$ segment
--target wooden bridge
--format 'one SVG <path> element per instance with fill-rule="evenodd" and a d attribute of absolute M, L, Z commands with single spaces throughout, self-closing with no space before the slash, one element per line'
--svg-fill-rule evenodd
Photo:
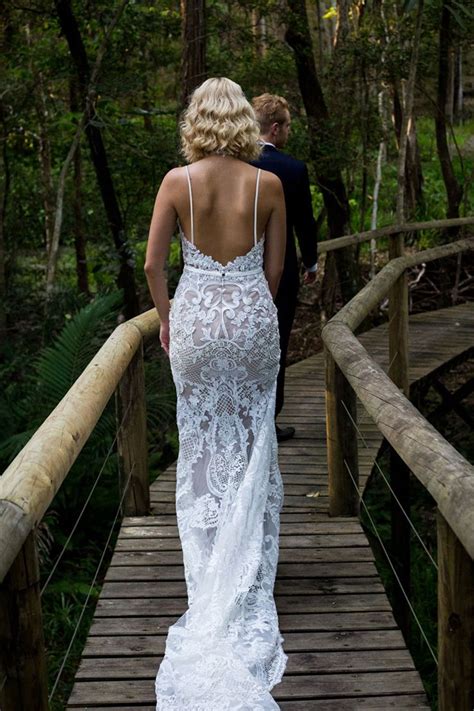
<path fill-rule="evenodd" d="M 471 711 L 474 699 L 474 613 L 472 607 L 474 584 L 474 513 L 473 509 L 474 473 L 471 466 L 427 423 L 403 395 L 403 376 L 412 383 L 432 374 L 474 346 L 474 304 L 467 304 L 407 318 L 406 298 L 401 296 L 407 266 L 472 248 L 472 241 L 467 240 L 393 261 L 323 329 L 326 351 L 290 367 L 282 422 L 296 426 L 296 438 L 279 446 L 279 460 L 285 486 L 285 500 L 281 520 L 280 555 L 275 593 L 284 645 L 289 657 L 285 678 L 272 692 L 282 710 L 396 709 L 429 708 L 423 687 L 378 575 L 374 557 L 358 518 L 360 498 L 384 437 L 391 443 L 394 461 L 402 467 L 394 482 L 403 481 L 405 464 L 430 491 L 439 508 L 438 562 L 439 566 L 438 625 L 439 711 Z M 3 604 L 8 597 L 9 614 L 1 618 L 2 668 L 6 671 L 1 711 L 48 708 L 44 675 L 36 555 L 31 532 L 53 498 L 51 480 L 58 487 L 118 384 L 118 415 L 123 414 L 119 443 L 126 512 L 152 515 L 125 515 L 68 704 L 68 709 L 155 709 L 154 680 L 163 652 L 168 627 L 186 608 L 186 591 L 174 508 L 175 466 L 160 475 L 148 492 L 143 401 L 142 340 L 157 333 L 156 315 L 150 312 L 118 328 L 70 392 L 0 480 L 0 537 L 8 543 L 0 556 Z M 391 288 L 391 322 L 356 338 L 351 331 Z M 45 460 L 46 444 L 58 446 L 59 432 L 62 446 L 48 461 L 44 476 L 37 465 Z M 25 644 L 28 689 L 36 701 L 32 704 L 20 683 L 25 674 Z M 20 614 L 26 596 L 31 613 L 29 620 Z M 402 519 L 395 530 L 404 531 Z M 403 485 L 397 490 L 403 502 Z"/>
<path fill-rule="evenodd" d="M 275 591 L 285 650 L 289 656 L 286 677 L 273 691 L 282 709 L 315 709 L 398 708 L 428 708 L 421 681 L 397 625 L 374 564 L 374 556 L 357 517 L 329 517 L 325 409 L 325 367 L 322 352 L 289 368 L 286 401 L 281 420 L 296 427 L 296 438 L 279 446 L 279 460 L 285 487 L 285 501 L 281 521 L 280 558 Z M 124 518 L 115 552 L 107 574 L 68 708 L 154 708 L 154 678 L 163 653 L 167 627 L 187 608 L 182 559 L 174 511 L 175 466 L 171 467 L 151 485 L 152 516 Z M 412 381 L 422 378 L 474 345 L 474 303 L 411 317 L 410 373 Z M 369 446 L 360 456 L 361 490 L 363 490 L 383 437 L 367 416 L 358 418 L 361 433 Z M 387 325 L 362 335 L 360 341 L 381 365 L 388 367 Z"/>

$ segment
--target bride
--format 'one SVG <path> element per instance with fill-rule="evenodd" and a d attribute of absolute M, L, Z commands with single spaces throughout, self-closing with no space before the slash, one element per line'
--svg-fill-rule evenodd
<path fill-rule="evenodd" d="M 280 352 L 275 297 L 284 261 L 286 220 L 283 189 L 279 177 L 248 164 L 259 155 L 259 128 L 254 114 L 239 85 L 226 78 L 210 78 L 195 90 L 180 125 L 183 153 L 191 165 L 172 169 L 164 178 L 156 198 L 147 247 L 145 270 L 150 291 L 160 319 L 160 341 L 169 358 L 177 393 L 177 422 L 179 434 L 176 492 L 177 523 L 182 547 L 189 608 L 168 630 L 165 654 L 156 677 L 157 711 L 250 711 L 279 709 L 269 691 L 281 680 L 286 664 L 273 593 L 278 555 L 279 519 L 284 490 L 277 460 L 277 444 L 274 421 L 275 394 Z M 185 266 L 170 309 L 165 270 L 170 241 L 178 222 Z"/>

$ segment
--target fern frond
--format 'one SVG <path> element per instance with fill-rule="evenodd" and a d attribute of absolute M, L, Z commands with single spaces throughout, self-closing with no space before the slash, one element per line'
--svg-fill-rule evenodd
<path fill-rule="evenodd" d="M 111 328 L 113 320 L 116 316 L 121 305 L 123 297 L 121 291 L 98 297 L 92 302 L 80 310 L 63 329 L 53 344 L 41 353 L 36 365 L 39 383 L 46 404 L 54 406 L 66 393 L 84 369 L 98 349 Z"/>

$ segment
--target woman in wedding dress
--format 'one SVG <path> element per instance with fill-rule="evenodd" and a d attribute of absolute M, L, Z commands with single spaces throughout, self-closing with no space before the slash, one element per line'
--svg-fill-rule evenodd
<path fill-rule="evenodd" d="M 177 523 L 182 546 L 189 608 L 168 630 L 165 654 L 156 677 L 157 711 L 250 711 L 279 709 L 269 691 L 281 680 L 286 664 L 273 594 L 278 555 L 279 519 L 284 490 L 278 464 L 274 415 L 276 384 L 280 353 L 276 308 L 273 302 L 283 267 L 286 223 L 283 191 L 279 177 L 248 164 L 259 155 L 259 129 L 255 116 L 239 85 L 226 78 L 209 79 L 194 91 L 180 126 L 183 153 L 191 165 L 173 169 L 165 177 L 158 192 L 150 227 L 145 269 L 148 284 L 161 321 L 160 340 L 169 357 L 177 394 L 177 420 L 179 435 L 176 492 Z M 169 244 L 178 222 L 185 266 L 170 309 L 165 272 Z"/>

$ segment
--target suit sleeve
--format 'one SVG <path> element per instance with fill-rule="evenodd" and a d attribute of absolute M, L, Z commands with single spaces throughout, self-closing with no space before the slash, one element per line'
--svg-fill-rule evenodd
<path fill-rule="evenodd" d="M 313 266 L 317 261 L 317 227 L 316 222 L 313 216 L 309 177 L 307 167 L 303 164 L 299 182 L 298 197 L 298 201 L 295 213 L 294 227 L 302 257 L 304 265 L 308 268 Z"/>

